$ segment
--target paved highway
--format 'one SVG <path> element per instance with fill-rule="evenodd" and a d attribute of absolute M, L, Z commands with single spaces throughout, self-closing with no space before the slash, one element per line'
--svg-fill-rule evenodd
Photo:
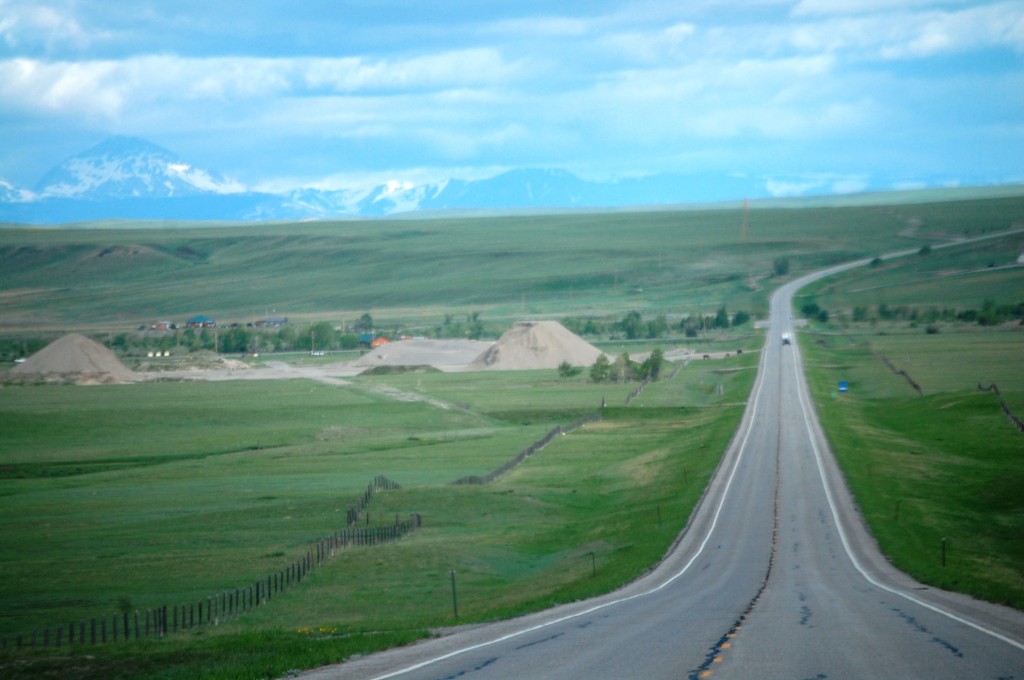
<path fill-rule="evenodd" d="M 506 622 L 467 628 L 434 640 L 313 671 L 301 677 L 316 680 L 400 678 L 404 680 L 586 679 L 777 678 L 808 679 L 847 678 L 1024 678 L 1024 613 L 921 586 L 888 565 L 863 525 L 829 451 L 809 399 L 797 345 L 782 345 L 781 334 L 792 331 L 789 311 L 793 292 L 815 278 L 861 263 L 854 263 L 793 281 L 772 296 L 771 331 L 762 354 L 757 378 L 742 424 L 694 517 L 669 556 L 648 576 L 612 594 Z"/>

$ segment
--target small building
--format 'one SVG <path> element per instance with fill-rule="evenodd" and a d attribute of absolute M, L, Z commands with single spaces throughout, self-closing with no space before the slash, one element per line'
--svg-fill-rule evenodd
<path fill-rule="evenodd" d="M 190 318 L 186 321 L 186 328 L 211 328 L 216 327 L 216 322 L 214 319 L 201 315 L 197 315 Z"/>
<path fill-rule="evenodd" d="M 277 328 L 288 325 L 288 318 L 283 316 L 269 316 L 256 322 L 256 327 Z"/>

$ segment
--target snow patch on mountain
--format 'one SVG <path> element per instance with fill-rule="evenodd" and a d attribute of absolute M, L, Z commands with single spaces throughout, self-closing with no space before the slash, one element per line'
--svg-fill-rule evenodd
<path fill-rule="evenodd" d="M 0 203 L 22 203 L 36 200 L 35 194 L 29 190 L 20 188 L 5 180 L 0 179 Z"/>
<path fill-rule="evenodd" d="M 222 194 L 243 193 L 245 187 L 214 172 L 192 166 L 171 152 L 145 140 L 129 137 L 114 137 L 61 163 L 46 174 L 37 186 L 36 193 L 42 198 L 69 198 L 91 200 L 101 200 L 135 198 L 164 198 L 195 195 L 207 193 Z"/>

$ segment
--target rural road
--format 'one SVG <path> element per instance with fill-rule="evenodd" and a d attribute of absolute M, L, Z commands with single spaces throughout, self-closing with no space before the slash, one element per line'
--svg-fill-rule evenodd
<path fill-rule="evenodd" d="M 781 345 L 780 334 L 791 331 L 791 299 L 795 291 L 816 278 L 865 263 L 859 261 L 789 282 L 772 296 L 770 333 L 761 357 L 758 376 L 741 425 L 688 528 L 665 560 L 647 576 L 609 595 L 504 622 L 465 628 L 429 641 L 305 673 L 307 680 L 400 678 L 404 680 L 582 679 L 779 678 L 802 679 L 869 678 L 1024 678 L 1024 613 L 922 586 L 889 566 L 863 525 L 834 462 L 810 402 L 798 346 Z"/>

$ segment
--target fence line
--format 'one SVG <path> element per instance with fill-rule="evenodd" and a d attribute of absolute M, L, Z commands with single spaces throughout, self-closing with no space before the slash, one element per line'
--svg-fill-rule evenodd
<path fill-rule="evenodd" d="M 347 518 L 348 526 L 355 526 L 359 521 L 359 517 L 362 512 L 369 504 L 375 492 L 379 490 L 394 490 L 400 488 L 399 484 L 382 475 L 377 475 L 372 482 L 368 484 L 367 488 L 354 505 L 349 506 L 347 513 Z"/>
<path fill-rule="evenodd" d="M 649 378 L 644 378 L 641 382 L 626 398 L 624 404 L 628 406 L 631 401 L 640 394 L 643 390 L 649 383 L 651 379 Z"/>
<path fill-rule="evenodd" d="M 52 647 L 94 645 L 162 637 L 172 633 L 234 620 L 300 584 L 313 571 L 338 552 L 349 547 L 372 546 L 393 542 L 422 526 L 422 515 L 415 513 L 403 521 L 396 516 L 393 524 L 374 527 L 357 527 L 359 513 L 364 510 L 376 491 L 401 488 L 396 482 L 379 475 L 368 486 L 366 491 L 349 510 L 349 525 L 309 546 L 305 553 L 285 568 L 262 577 L 250 584 L 193 601 L 173 603 L 151 608 L 95 617 L 59 626 L 33 630 L 31 636 L 17 635 L 12 642 L 4 637 L 0 645 L 5 651 L 12 643 L 17 650 L 26 647 Z"/>
<path fill-rule="evenodd" d="M 895 374 L 904 378 L 913 389 L 917 392 L 919 396 L 923 396 L 923 391 L 919 384 L 911 378 L 911 376 L 905 371 L 896 367 L 888 358 L 880 353 L 876 352 L 868 345 L 869 349 L 877 357 Z"/>
<path fill-rule="evenodd" d="M 978 390 L 985 392 L 994 392 L 999 400 L 1004 413 L 1020 432 L 1024 432 L 1024 422 L 1013 413 L 1003 398 L 997 384 L 993 383 L 987 387 L 985 387 L 979 383 Z"/>
<path fill-rule="evenodd" d="M 895 366 L 888 357 L 876 351 L 872 345 L 866 339 L 860 339 L 871 353 L 883 363 L 892 373 L 901 377 L 917 392 L 919 396 L 924 396 L 922 388 L 906 371 Z M 849 340 L 854 343 L 859 341 L 844 330 L 843 335 Z"/>
<path fill-rule="evenodd" d="M 456 485 L 473 484 L 488 484 L 515 468 L 530 456 L 544 448 L 550 441 L 560 434 L 568 433 L 584 425 L 601 419 L 601 413 L 596 414 L 582 418 L 567 426 L 556 426 L 541 438 L 526 448 L 497 468 L 486 475 L 482 476 L 471 475 L 456 480 L 452 483 Z"/>

